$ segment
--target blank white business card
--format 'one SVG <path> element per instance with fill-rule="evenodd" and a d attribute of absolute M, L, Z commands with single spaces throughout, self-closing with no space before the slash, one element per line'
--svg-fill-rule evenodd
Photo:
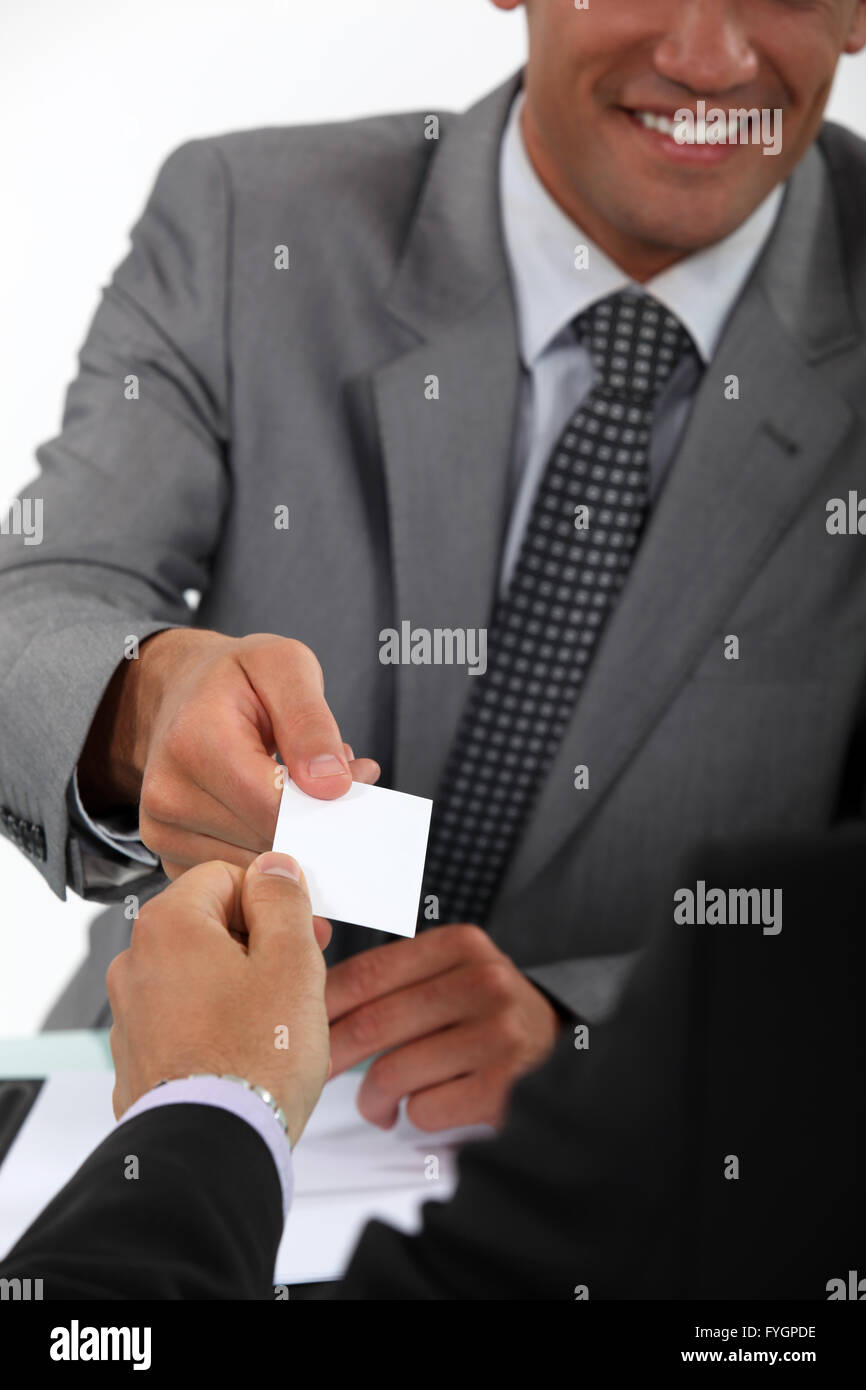
<path fill-rule="evenodd" d="M 407 937 L 415 934 L 432 806 L 430 799 L 356 782 L 344 796 L 327 802 L 308 795 L 287 778 L 284 787 L 272 849 L 292 855 L 299 863 L 307 879 L 314 914 Z"/>

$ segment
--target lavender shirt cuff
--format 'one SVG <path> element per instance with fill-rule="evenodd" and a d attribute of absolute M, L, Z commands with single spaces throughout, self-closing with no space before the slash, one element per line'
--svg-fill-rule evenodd
<path fill-rule="evenodd" d="M 292 1198 L 293 1182 L 290 1144 L 274 1114 L 260 1097 L 236 1082 L 216 1076 L 172 1080 L 146 1093 L 130 1106 L 121 1118 L 121 1124 L 144 1112 L 169 1104 L 206 1104 L 229 1111 L 250 1124 L 260 1135 L 268 1147 L 276 1165 L 282 1192 L 284 1221 L 287 1217 Z"/>

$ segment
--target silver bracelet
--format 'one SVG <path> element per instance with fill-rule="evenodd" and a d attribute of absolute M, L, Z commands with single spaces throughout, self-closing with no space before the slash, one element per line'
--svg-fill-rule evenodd
<path fill-rule="evenodd" d="M 229 1080 L 238 1083 L 246 1089 L 255 1093 L 268 1107 L 284 1133 L 288 1138 L 288 1125 L 284 1112 L 277 1102 L 275 1097 L 265 1088 L 260 1085 L 253 1084 L 244 1078 L 233 1074 L 195 1073 L 186 1077 L 164 1078 L 157 1083 L 157 1087 L 167 1084 L 172 1080 L 206 1079 L 212 1078 Z"/>

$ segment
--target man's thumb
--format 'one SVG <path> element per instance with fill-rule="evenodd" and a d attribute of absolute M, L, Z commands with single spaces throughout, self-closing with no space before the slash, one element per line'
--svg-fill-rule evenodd
<path fill-rule="evenodd" d="M 242 888 L 242 911 L 249 938 L 248 948 L 251 955 L 260 950 L 315 941 L 311 909 L 305 877 L 296 860 L 286 854 L 270 851 L 259 856 L 247 869 Z"/>

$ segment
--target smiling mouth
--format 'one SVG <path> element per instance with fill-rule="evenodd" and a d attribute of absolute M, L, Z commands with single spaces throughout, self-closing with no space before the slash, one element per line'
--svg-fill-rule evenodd
<path fill-rule="evenodd" d="M 618 113 L 626 118 L 646 149 L 675 167 L 710 170 L 730 160 L 740 146 L 737 120 L 727 119 L 727 139 L 719 140 L 718 128 L 707 138 L 708 122 L 693 113 L 691 120 L 676 120 L 674 111 L 662 112 L 646 108 L 617 107 Z M 689 108 L 677 108 L 681 112 Z"/>

